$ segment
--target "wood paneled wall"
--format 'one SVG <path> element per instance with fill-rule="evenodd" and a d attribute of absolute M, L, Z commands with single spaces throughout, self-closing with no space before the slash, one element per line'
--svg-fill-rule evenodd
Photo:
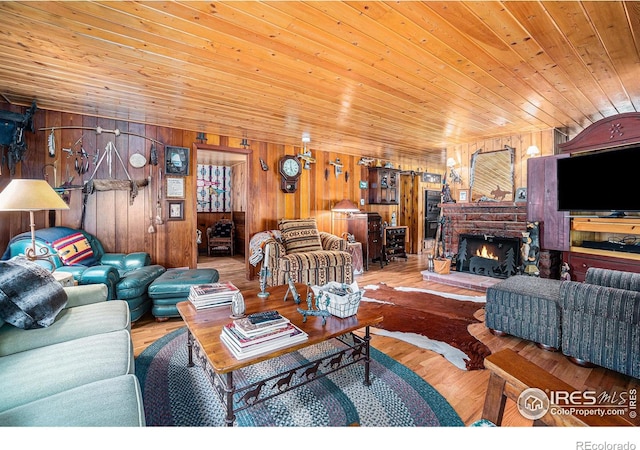
<path fill-rule="evenodd" d="M 86 174 L 78 174 L 75 170 L 75 155 L 69 157 L 63 148 L 84 149 L 92 158 L 98 148 L 101 156 L 110 140 L 114 143 L 131 177 L 136 180 L 151 177 L 151 185 L 141 189 L 131 205 L 128 191 L 97 192 L 86 197 L 84 229 L 98 237 L 108 252 L 147 251 L 154 262 L 169 267 L 196 267 L 197 260 L 196 230 L 199 224 L 196 209 L 196 155 L 199 148 L 245 152 L 247 161 L 243 169 L 245 184 L 234 191 L 234 205 L 242 205 L 246 212 L 244 250 L 247 255 L 250 238 L 255 232 L 277 228 L 278 219 L 315 217 L 321 230 L 332 231 L 331 206 L 346 197 L 359 204 L 360 199 L 368 199 L 367 191 L 359 188 L 359 181 L 368 179 L 368 168 L 358 164 L 359 156 L 324 151 L 308 146 L 316 160 L 309 170 L 303 170 L 297 193 L 286 194 L 281 191 L 278 161 L 284 154 L 298 154 L 303 151 L 300 147 L 252 141 L 248 149 L 241 149 L 241 138 L 206 133 L 207 144 L 196 143 L 196 132 L 52 111 L 37 110 L 34 120 L 36 132 L 26 132 L 28 150 L 24 161 L 17 166 L 14 176 L 3 165 L 0 177 L 0 190 L 13 178 L 42 178 L 48 173 L 50 185 L 54 185 L 52 165 L 56 165 L 57 185 L 69 179 L 72 185 L 80 185 L 89 180 L 95 168 L 93 159 Z M 155 166 L 148 164 L 138 170 L 127 163 L 132 153 L 142 153 L 149 159 L 151 141 L 125 132 L 156 139 L 164 144 L 190 148 L 190 173 L 185 180 L 184 220 L 168 220 L 164 165 L 164 145 L 157 145 L 159 164 Z M 4 251 L 11 237 L 29 230 L 28 213 L 0 212 L 0 249 Z M 83 206 L 82 190 L 72 190 L 70 194 L 70 210 L 56 213 L 55 224 L 77 228 L 81 225 Z M 442 172 L 443 167 L 425 167 L 424 161 L 407 159 L 391 162 L 407 170 Z M 40 130 L 47 127 L 83 127 L 88 129 L 55 129 L 56 157 L 48 156 L 47 139 L 50 131 Z M 112 160 L 112 179 L 126 179 L 126 174 L 115 156 Z M 49 227 L 48 214 L 37 213 L 36 228 Z M 340 158 L 344 172 L 337 177 L 330 162 Z M 109 178 L 108 166 L 104 161 L 96 174 L 96 178 Z M 123 132 L 120 136 L 106 132 L 96 134 L 96 127 Z M 1 108 L 23 113 L 24 109 L 0 104 Z M 336 220 L 334 231 L 340 235 L 342 223 Z M 256 270 L 247 263 L 247 276 L 252 276 Z M 266 172 L 261 167 L 260 158 L 270 167 Z M 159 203 L 161 224 L 156 222 Z M 381 212 L 390 218 L 390 210 Z M 369 210 L 371 205 L 366 204 L 362 209 Z"/>
<path fill-rule="evenodd" d="M 471 173 L 471 159 L 474 153 L 480 150 L 487 152 L 501 150 L 507 145 L 515 149 L 514 166 L 514 180 L 515 188 L 527 186 L 527 163 L 528 157 L 525 152 L 529 146 L 536 145 L 540 150 L 540 157 L 555 154 L 557 143 L 557 131 L 553 129 L 517 135 L 498 137 L 491 139 L 471 142 L 447 148 L 447 158 L 452 157 L 460 164 L 455 169 L 461 174 L 462 184 L 450 183 L 453 198 L 457 200 L 459 189 L 469 189 Z"/>
<path fill-rule="evenodd" d="M 90 178 L 95 166 L 92 160 L 87 173 L 80 175 L 75 172 L 75 157 L 61 150 L 68 147 L 75 151 L 84 148 L 91 158 L 98 148 L 101 155 L 110 140 L 114 143 L 131 177 L 136 180 L 151 177 L 151 184 L 140 191 L 131 205 L 128 191 L 97 192 L 86 197 L 84 229 L 98 237 L 108 252 L 147 251 L 154 262 L 169 267 L 196 267 L 197 260 L 196 230 L 199 224 L 196 210 L 195 179 L 196 156 L 198 149 L 240 152 L 246 154 L 246 165 L 242 166 L 243 184 L 234 189 L 234 205 L 241 205 L 245 212 L 244 251 L 247 256 L 251 236 L 259 231 L 276 228 L 279 218 L 300 218 L 315 217 L 321 230 L 340 234 L 347 229 L 344 221 L 332 219 L 331 206 L 346 197 L 358 204 L 365 198 L 364 210 L 379 212 L 385 221 L 390 221 L 392 210 L 398 212 L 398 224 L 410 226 L 411 250 L 421 249 L 423 189 L 438 189 L 437 185 L 423 183 L 409 175 L 401 175 L 401 205 L 390 206 L 368 205 L 368 191 L 360 189 L 359 182 L 368 179 L 368 167 L 358 164 L 359 156 L 323 151 L 309 145 L 316 160 L 309 170 L 303 170 L 297 192 L 292 194 L 281 193 L 278 161 L 284 154 L 301 154 L 302 148 L 274 143 L 250 141 L 250 147 L 244 150 L 240 144 L 241 138 L 206 133 L 207 144 L 196 143 L 196 132 L 52 111 L 38 110 L 34 119 L 36 133 L 26 132 L 28 150 L 25 160 L 17 166 L 14 178 L 43 178 L 46 174 L 53 186 L 53 164 L 57 169 L 57 185 L 66 180 L 75 185 L 81 185 Z M 159 165 L 134 169 L 127 163 L 131 154 L 140 152 L 149 158 L 151 141 L 135 135 L 156 139 L 164 144 L 190 148 L 190 175 L 185 179 L 184 220 L 177 221 L 167 220 L 167 205 L 164 169 L 164 145 L 157 145 Z M 454 156 L 461 164 L 462 185 L 451 186 L 455 196 L 458 188 L 468 188 L 471 156 L 478 149 L 489 151 L 503 149 L 505 144 L 515 148 L 515 186 L 526 186 L 526 148 L 532 144 L 538 145 L 543 156 L 554 153 L 554 130 L 539 132 L 475 142 L 447 149 L 447 156 Z M 29 229 L 28 213 L 0 212 L 0 249 L 4 250 L 12 237 Z M 79 228 L 82 220 L 83 194 L 79 189 L 70 192 L 70 210 L 56 213 L 55 224 Z M 421 171 L 444 173 L 445 167 L 427 167 L 423 161 L 407 159 L 391 162 L 404 171 Z M 59 129 L 55 131 L 56 155 L 50 158 L 47 148 L 48 131 L 39 130 L 48 127 L 73 127 L 84 127 L 88 129 Z M 126 174 L 115 156 L 111 166 L 113 179 L 126 179 Z M 49 226 L 48 214 L 36 214 L 36 228 Z M 4 165 L 0 179 L 0 189 L 4 188 L 12 177 Z M 109 165 L 103 162 L 95 178 L 109 178 Z M 332 163 L 338 158 L 343 163 L 343 173 L 336 177 Z M 96 127 L 130 133 L 117 136 L 106 132 L 96 134 Z M 6 109 L 24 114 L 23 108 L 0 105 Z M 256 270 L 247 263 L 247 276 L 253 276 Z M 156 223 L 159 203 L 162 224 Z M 269 170 L 262 170 L 260 159 L 267 163 Z"/>

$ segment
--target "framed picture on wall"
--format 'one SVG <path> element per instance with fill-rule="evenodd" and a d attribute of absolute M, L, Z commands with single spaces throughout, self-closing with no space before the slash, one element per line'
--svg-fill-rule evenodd
<path fill-rule="evenodd" d="M 442 177 L 440 174 L 432 173 L 428 173 L 424 172 L 426 173 L 422 173 L 422 181 L 425 182 L 432 183 L 436 183 L 440 184 L 442 181 Z"/>
<path fill-rule="evenodd" d="M 184 200 L 168 200 L 168 206 L 167 210 L 168 212 L 168 216 L 167 220 L 184 220 Z"/>
<path fill-rule="evenodd" d="M 184 198 L 185 194 L 185 179 L 180 177 L 166 177 L 166 196 L 169 198 Z"/>
<path fill-rule="evenodd" d="M 461 203 L 465 203 L 469 201 L 469 189 L 463 189 L 459 190 L 459 197 L 458 201 Z"/>
<path fill-rule="evenodd" d="M 165 146 L 165 173 L 168 177 L 170 175 L 189 176 L 189 149 L 184 147 Z"/>

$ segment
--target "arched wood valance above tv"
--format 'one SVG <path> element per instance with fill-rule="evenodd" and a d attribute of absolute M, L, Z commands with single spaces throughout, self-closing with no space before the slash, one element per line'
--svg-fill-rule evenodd
<path fill-rule="evenodd" d="M 586 128 L 571 140 L 565 143 L 559 144 L 559 148 L 562 153 L 569 153 L 620 147 L 640 143 L 640 113 L 636 112 L 620 114 L 599 120 Z"/>

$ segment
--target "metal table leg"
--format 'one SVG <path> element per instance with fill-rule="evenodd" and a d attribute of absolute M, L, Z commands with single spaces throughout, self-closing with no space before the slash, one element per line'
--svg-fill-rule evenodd
<path fill-rule="evenodd" d="M 190 330 L 188 328 L 187 331 L 187 340 L 188 356 L 188 360 L 187 367 L 192 367 L 194 366 L 193 359 L 193 336 Z"/>
<path fill-rule="evenodd" d="M 365 329 L 365 334 L 364 338 L 365 346 L 365 383 L 366 387 L 371 385 L 370 378 L 370 342 L 371 338 L 370 333 L 370 328 L 368 325 Z"/>
<path fill-rule="evenodd" d="M 226 380 L 224 388 L 225 395 L 226 411 L 226 415 L 225 422 L 227 426 L 233 426 L 235 419 L 234 409 L 233 404 L 233 395 L 234 391 L 233 384 L 233 372 L 228 372 L 226 375 Z"/>

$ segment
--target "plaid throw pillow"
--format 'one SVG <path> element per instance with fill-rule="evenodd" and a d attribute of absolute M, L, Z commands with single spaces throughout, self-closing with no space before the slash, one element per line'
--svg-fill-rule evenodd
<path fill-rule="evenodd" d="M 322 250 L 321 242 L 315 219 L 297 219 L 293 220 L 282 220 L 278 223 L 281 234 L 287 253 L 298 253 Z"/>

